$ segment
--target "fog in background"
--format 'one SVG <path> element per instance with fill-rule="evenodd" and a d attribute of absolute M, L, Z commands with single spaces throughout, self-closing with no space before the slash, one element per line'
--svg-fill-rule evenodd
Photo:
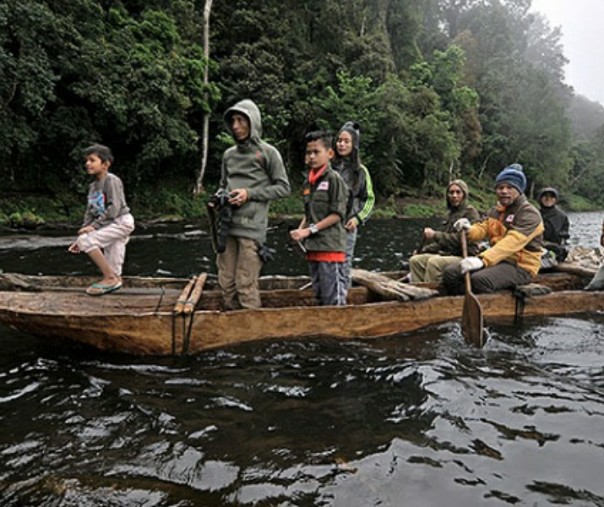
<path fill-rule="evenodd" d="M 566 68 L 566 79 L 568 84 L 572 86 L 577 94 L 581 94 L 592 100 L 604 105 L 604 45 L 601 40 L 604 33 L 604 0 L 533 0 L 532 10 L 542 13 L 549 21 L 552 27 L 561 26 L 563 33 L 562 42 L 564 46 L 564 54 L 570 61 Z"/>

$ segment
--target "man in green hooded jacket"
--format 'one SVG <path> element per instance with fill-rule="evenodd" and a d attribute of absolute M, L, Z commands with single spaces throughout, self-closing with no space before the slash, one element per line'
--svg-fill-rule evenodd
<path fill-rule="evenodd" d="M 223 121 L 237 143 L 225 151 L 223 156 L 219 194 L 228 194 L 228 202 L 232 209 L 232 215 L 224 252 L 217 254 L 218 279 L 223 295 L 225 309 L 256 308 L 261 306 L 258 283 L 262 262 L 258 254 L 259 249 L 265 241 L 268 224 L 268 214 L 270 201 L 286 196 L 290 193 L 290 184 L 281 156 L 275 147 L 261 140 L 261 117 L 259 109 L 253 101 L 246 99 L 239 102 L 225 112 Z"/>
<path fill-rule="evenodd" d="M 468 185 L 462 179 L 457 179 L 450 182 L 446 189 L 446 203 L 448 211 L 446 218 L 443 224 L 443 231 L 435 231 L 430 228 L 424 228 L 422 244 L 419 252 L 410 258 L 410 264 L 411 282 L 441 282 L 444 269 L 449 265 L 462 259 L 461 242 L 459 233 L 454 229 L 453 225 L 459 218 L 467 218 L 472 224 L 480 219 L 480 215 L 476 209 L 468 203 L 469 191 Z M 468 245 L 470 255 L 476 255 L 478 251 L 478 245 Z"/>

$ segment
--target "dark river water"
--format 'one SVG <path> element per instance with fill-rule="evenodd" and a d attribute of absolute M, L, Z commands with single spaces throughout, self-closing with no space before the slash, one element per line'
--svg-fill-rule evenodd
<path fill-rule="evenodd" d="M 527 319 L 520 325 L 488 325 L 490 339 L 482 351 L 465 345 L 456 322 L 393 338 L 344 342 L 332 340 L 278 341 L 245 345 L 180 359 L 139 358 L 105 354 L 68 342 L 48 341 L 0 327 L 0 506 L 440 506 L 527 505 L 604 506 L 604 315 L 593 314 L 578 318 Z M 215 272 L 207 235 L 201 227 L 160 226 L 138 229 L 129 246 L 124 274 L 187 276 L 204 270 Z M 83 256 L 70 256 L 64 251 L 72 238 L 59 231 L 40 234 L 0 236 L 0 269 L 25 273 L 63 274 L 95 272 Z M 397 270 L 415 247 L 425 220 L 376 220 L 368 224 L 359 240 L 357 266 L 370 269 Z M 265 273 L 306 274 L 305 261 L 286 242 L 287 223 L 275 224 L 268 241 L 278 249 L 278 257 L 266 267 Z M 603 213 L 571 214 L 573 244 L 597 246 Z"/>

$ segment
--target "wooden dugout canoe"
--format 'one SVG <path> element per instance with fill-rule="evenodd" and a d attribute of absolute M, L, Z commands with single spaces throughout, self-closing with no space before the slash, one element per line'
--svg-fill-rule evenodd
<path fill-rule="evenodd" d="M 383 301 L 377 293 L 364 287 L 353 287 L 349 292 L 349 305 L 340 307 L 315 307 L 312 288 L 301 288 L 309 282 L 307 277 L 266 277 L 261 279 L 262 309 L 222 312 L 220 293 L 211 281 L 197 279 L 198 302 L 189 306 L 190 314 L 183 310 L 185 298 L 195 296 L 195 287 L 185 279 L 124 277 L 124 286 L 120 291 L 100 297 L 87 296 L 84 289 L 95 280 L 87 277 L 64 277 L 16 275 L 22 287 L 0 287 L 0 323 L 45 338 L 66 338 L 106 351 L 143 355 L 197 354 L 206 350 L 259 340 L 326 336 L 341 339 L 380 337 L 410 332 L 430 325 L 461 319 L 464 296 L 438 296 L 417 301 Z M 552 287 L 553 293 L 525 299 L 524 316 L 570 315 L 604 310 L 603 293 L 582 291 L 586 278 L 570 272 L 539 276 L 538 283 Z M 509 290 L 496 294 L 478 295 L 487 324 L 494 319 L 513 318 L 517 310 L 517 299 Z"/>

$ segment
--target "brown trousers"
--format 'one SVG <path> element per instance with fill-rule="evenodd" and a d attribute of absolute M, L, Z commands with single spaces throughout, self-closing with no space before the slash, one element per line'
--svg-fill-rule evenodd
<path fill-rule="evenodd" d="M 409 261 L 412 282 L 441 282 L 444 270 L 450 265 L 459 261 L 463 258 L 456 256 L 447 256 L 435 254 L 416 254 L 411 257 Z"/>
<path fill-rule="evenodd" d="M 262 262 L 257 252 L 258 246 L 254 240 L 228 236 L 225 252 L 217 255 L 218 281 L 222 292 L 224 304 L 227 310 L 246 308 L 260 308 L 261 304 L 258 281 L 262 266 Z"/>

